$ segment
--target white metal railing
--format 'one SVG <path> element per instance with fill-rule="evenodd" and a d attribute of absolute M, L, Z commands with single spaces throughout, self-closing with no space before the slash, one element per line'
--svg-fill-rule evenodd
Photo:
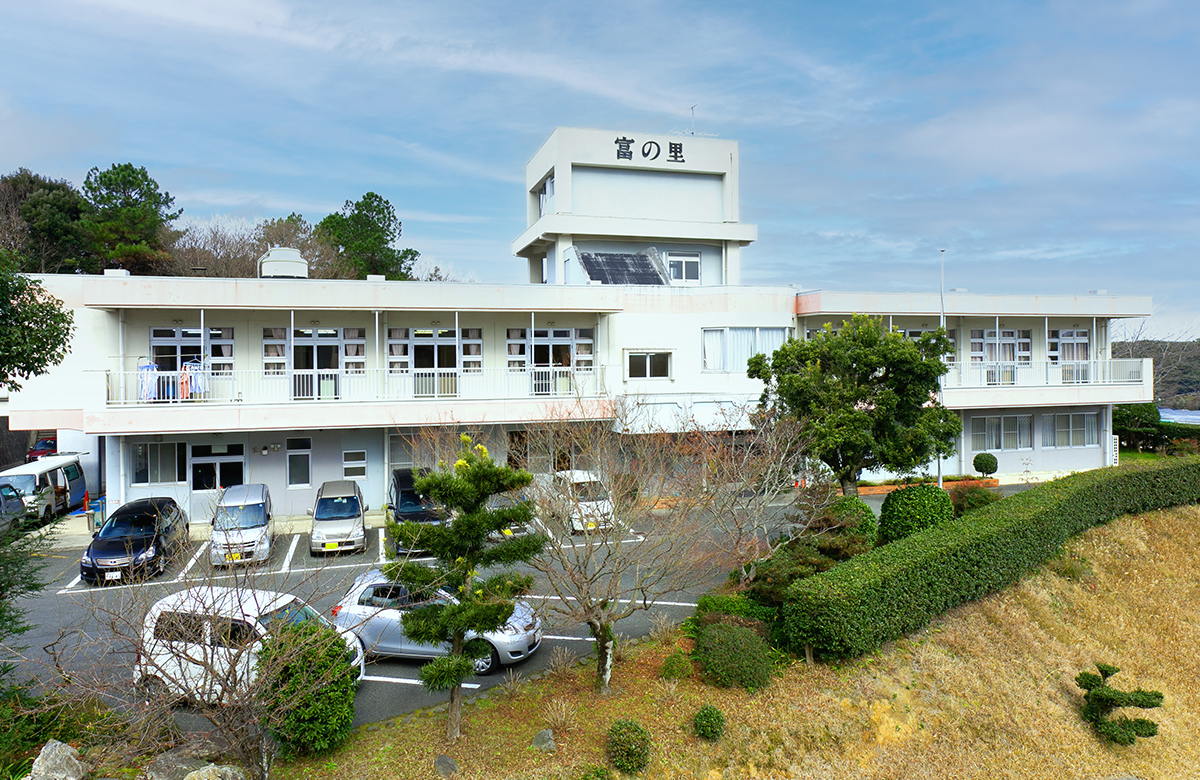
<path fill-rule="evenodd" d="M 267 373 L 261 370 L 209 371 L 162 371 L 144 368 L 125 372 L 106 371 L 107 401 L 108 405 L 196 403 L 231 403 L 266 404 L 307 401 L 397 401 L 453 398 L 475 400 L 565 396 L 595 397 L 605 394 L 603 366 L 588 370 L 552 367 L 534 367 L 519 372 L 505 368 L 468 370 L 458 369 L 417 369 L 393 373 L 386 369 L 346 370 L 314 369 Z"/>
<path fill-rule="evenodd" d="M 1041 361 L 1037 362 L 989 361 L 949 363 L 949 371 L 943 378 L 943 387 L 989 387 L 1018 386 L 1041 387 L 1086 384 L 1141 384 L 1144 380 L 1143 360 L 1138 359 L 1119 359 L 1087 361 Z"/>

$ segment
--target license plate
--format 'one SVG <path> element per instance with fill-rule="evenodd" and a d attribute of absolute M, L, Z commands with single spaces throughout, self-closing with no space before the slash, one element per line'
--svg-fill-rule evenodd
<path fill-rule="evenodd" d="M 120 580 L 122 576 L 122 571 L 105 571 L 104 576 L 105 580 Z"/>
<path fill-rule="evenodd" d="M 234 561 L 238 561 L 242 558 L 241 553 L 238 553 L 227 553 L 225 557 L 227 561 L 233 562 Z"/>
<path fill-rule="evenodd" d="M 334 550 L 338 549 L 338 543 L 334 542 L 326 542 L 324 546 L 324 550 Z"/>

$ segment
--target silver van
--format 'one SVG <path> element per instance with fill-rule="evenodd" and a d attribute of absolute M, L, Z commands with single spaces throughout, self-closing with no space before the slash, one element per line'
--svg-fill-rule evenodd
<path fill-rule="evenodd" d="M 320 552 L 334 552 L 344 550 L 360 551 L 366 548 L 365 527 L 365 514 L 368 510 L 358 484 L 351 480 L 326 481 L 318 491 L 314 507 L 307 511 L 313 518 L 310 539 L 310 553 L 314 555 Z"/>
<path fill-rule="evenodd" d="M 21 495 L 27 517 L 47 521 L 58 515 L 83 506 L 87 489 L 83 471 L 77 456 L 73 455 L 56 455 L 42 457 L 34 461 L 11 468 L 0 473 L 0 484 L 9 484 Z"/>
<path fill-rule="evenodd" d="M 253 483 L 227 487 L 223 492 L 214 511 L 212 534 L 209 549 L 210 563 L 215 566 L 268 561 L 275 532 L 269 490 L 265 484 Z"/>

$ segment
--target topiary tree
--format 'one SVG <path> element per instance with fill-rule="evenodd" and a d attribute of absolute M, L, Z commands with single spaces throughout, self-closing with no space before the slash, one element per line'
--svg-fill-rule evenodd
<path fill-rule="evenodd" d="M 714 741 L 722 737 L 726 724 L 726 719 L 721 710 L 714 706 L 705 704 L 699 709 L 693 718 L 692 722 L 694 733 L 698 736 L 709 741 Z"/>
<path fill-rule="evenodd" d="M 828 511 L 843 531 L 860 537 L 871 546 L 875 544 L 878 532 L 878 520 L 869 505 L 857 496 L 842 496 L 833 503 Z"/>
<path fill-rule="evenodd" d="M 339 745 L 350 732 L 353 723 L 358 670 L 348 655 L 345 641 L 338 632 L 312 621 L 288 626 L 268 636 L 258 656 L 258 666 L 263 677 L 263 698 L 267 709 L 275 713 L 270 729 L 275 737 L 292 753 L 309 754 L 325 752 Z"/>
<path fill-rule="evenodd" d="M 953 518 L 955 512 L 949 495 L 935 484 L 923 483 L 892 491 L 886 496 L 880 512 L 878 544 L 884 545 Z"/>
<path fill-rule="evenodd" d="M 976 454 L 972 462 L 973 468 L 985 478 L 995 473 L 998 468 L 998 462 L 996 457 L 992 453 L 984 452 Z"/>
<path fill-rule="evenodd" d="M 649 732 L 637 722 L 629 719 L 619 719 L 612 724 L 607 735 L 607 755 L 614 767 L 623 772 L 632 773 L 644 770 L 649 763 L 651 740 Z"/>
<path fill-rule="evenodd" d="M 544 535 L 504 535 L 504 531 L 530 522 L 529 503 L 489 510 L 486 503 L 492 495 L 526 488 L 532 478 L 528 472 L 493 462 L 483 444 L 474 445 L 470 437 L 462 435 L 463 448 L 453 466 L 414 480 L 417 491 L 444 505 L 451 519 L 439 526 L 400 522 L 390 529 L 406 549 L 425 549 L 435 560 L 428 565 L 405 560 L 387 564 L 385 573 L 414 593 L 430 593 L 443 589 L 455 598 L 452 603 L 439 599 L 405 612 L 402 618 L 405 635 L 414 641 L 427 644 L 448 643 L 450 652 L 423 665 L 419 674 L 422 684 L 432 692 L 449 691 L 447 740 L 460 737 L 463 681 L 475 672 L 477 660 L 492 655 L 492 665 L 497 664 L 494 648 L 484 639 L 467 640 L 468 633 L 480 635 L 502 628 L 512 615 L 515 597 L 531 589 L 533 577 L 497 568 L 528 562 L 540 553 L 546 542 Z M 478 575 L 485 569 L 493 570 L 485 580 Z"/>
<path fill-rule="evenodd" d="M 760 636 L 750 629 L 725 623 L 716 623 L 702 630 L 697 637 L 694 655 L 709 682 L 719 687 L 742 687 L 752 691 L 766 687 L 771 680 L 772 665 L 767 644 Z"/>
<path fill-rule="evenodd" d="M 694 671 L 692 662 L 682 648 L 668 655 L 663 661 L 658 676 L 665 679 L 682 679 L 691 677 Z"/>
<path fill-rule="evenodd" d="M 1149 719 L 1121 717 L 1114 719 L 1109 718 L 1114 709 L 1125 707 L 1136 707 L 1146 709 L 1161 707 L 1163 696 L 1162 692 L 1138 689 L 1126 692 L 1108 686 L 1108 679 L 1120 671 L 1117 667 L 1101 663 L 1095 663 L 1100 675 L 1086 671 L 1079 673 L 1075 679 L 1078 686 L 1086 691 L 1081 713 L 1084 720 L 1091 723 L 1099 736 L 1118 744 L 1132 745 L 1138 737 L 1150 737 L 1158 734 L 1157 724 Z"/>

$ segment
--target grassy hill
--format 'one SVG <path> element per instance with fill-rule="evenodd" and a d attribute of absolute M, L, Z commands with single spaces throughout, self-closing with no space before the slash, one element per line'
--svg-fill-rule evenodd
<path fill-rule="evenodd" d="M 429 778 L 434 758 L 443 751 L 458 760 L 461 778 L 577 778 L 584 764 L 603 764 L 603 732 L 615 717 L 634 717 L 651 729 L 656 747 L 646 778 L 904 778 L 1021 778 L 1025 780 L 1085 780 L 1131 775 L 1147 780 L 1196 777 L 1200 762 L 1200 600 L 1200 508 L 1193 506 L 1121 519 L 1075 538 L 1059 559 L 1004 592 L 954 610 L 922 632 L 892 644 L 872 656 L 838 665 L 792 663 L 769 688 L 753 695 L 716 689 L 690 679 L 673 690 L 656 679 L 658 664 L 680 638 L 632 647 L 614 671 L 615 696 L 599 700 L 588 691 L 589 668 L 573 668 L 550 679 L 523 684 L 512 696 L 499 692 L 466 708 L 465 737 L 454 745 L 443 744 L 441 714 L 423 714 L 359 731 L 335 755 L 278 766 L 276 777 L 292 780 L 357 780 L 364 777 Z M 1159 723 L 1160 735 L 1125 748 L 1101 744 L 1076 713 L 1082 697 L 1072 678 L 1098 660 L 1122 667 L 1113 684 L 1164 691 L 1164 706 L 1147 714 Z M 704 702 L 724 709 L 730 726 L 715 745 L 696 740 L 686 725 Z M 549 756 L 527 748 L 532 734 L 560 716 L 574 725 L 555 729 L 559 752 Z"/>

